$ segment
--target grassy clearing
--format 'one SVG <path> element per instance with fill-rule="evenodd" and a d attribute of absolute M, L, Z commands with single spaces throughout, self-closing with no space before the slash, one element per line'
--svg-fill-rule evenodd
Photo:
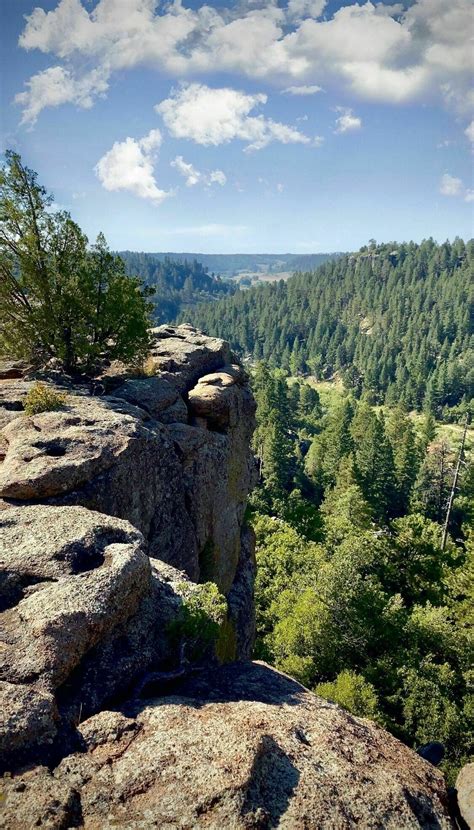
<path fill-rule="evenodd" d="M 333 379 L 320 381 L 310 375 L 303 380 L 317 390 L 325 413 L 339 403 L 347 394 L 341 378 L 337 377 Z M 464 428 L 462 424 L 446 423 L 436 421 L 436 440 L 446 440 L 454 450 L 460 445 Z M 466 456 L 470 458 L 474 457 L 474 428 L 472 424 L 468 429 L 466 439 L 465 450 Z M 417 434 L 421 433 L 424 420 L 424 414 L 414 410 L 408 413 L 414 424 Z M 383 405 L 374 406 L 375 411 L 387 413 L 389 408 Z M 289 384 L 296 382 L 296 378 L 289 378 Z"/>

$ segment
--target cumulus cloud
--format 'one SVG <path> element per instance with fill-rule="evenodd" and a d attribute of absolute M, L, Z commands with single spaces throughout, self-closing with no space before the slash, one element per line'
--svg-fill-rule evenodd
<path fill-rule="evenodd" d="M 81 78 L 74 78 L 70 71 L 60 66 L 54 66 L 32 76 L 26 83 L 26 90 L 16 95 L 14 101 L 23 107 L 22 124 L 34 125 L 41 111 L 47 107 L 56 107 L 66 103 L 72 103 L 84 109 L 92 107 L 95 98 L 108 90 L 108 74 L 101 69 L 94 70 L 86 74 Z"/>
<path fill-rule="evenodd" d="M 259 150 L 272 142 L 309 144 L 311 139 L 295 128 L 266 118 L 262 115 L 249 115 L 257 107 L 266 103 L 267 96 L 259 93 L 251 95 L 229 88 L 211 88 L 202 84 L 191 83 L 183 84 L 154 108 L 161 115 L 168 130 L 174 137 L 188 139 L 205 146 L 216 146 L 237 139 L 247 142 L 246 151 Z"/>
<path fill-rule="evenodd" d="M 361 118 L 354 115 L 352 109 L 344 107 L 337 107 L 336 111 L 342 113 L 336 120 L 336 124 L 335 133 L 344 133 L 350 131 L 356 130 L 361 128 L 362 124 Z"/>
<path fill-rule="evenodd" d="M 216 183 L 223 187 L 226 183 L 227 179 L 223 171 L 218 169 L 214 170 L 209 173 L 204 173 L 198 170 L 190 163 L 185 161 L 183 156 L 179 155 L 169 164 L 174 168 L 186 179 L 186 187 L 192 187 L 200 183 L 209 186 Z"/>
<path fill-rule="evenodd" d="M 293 85 L 283 90 L 283 94 L 289 94 L 295 96 L 304 96 L 313 95 L 323 91 L 321 86 L 315 85 Z"/>
<path fill-rule="evenodd" d="M 445 196 L 456 196 L 461 195 L 463 188 L 463 183 L 460 178 L 454 177 L 447 173 L 446 173 L 441 177 L 440 188 L 440 193 Z"/>
<path fill-rule="evenodd" d="M 158 188 L 154 173 L 154 166 L 162 139 L 160 130 L 154 129 L 141 139 L 136 139 L 128 137 L 123 141 L 114 143 L 111 149 L 100 159 L 95 167 L 95 172 L 103 187 L 109 191 L 128 191 L 139 197 L 150 201 L 157 206 L 172 193 Z"/>
<path fill-rule="evenodd" d="M 406 3 L 354 2 L 324 16 L 325 0 L 289 0 L 280 6 L 273 0 L 250 1 L 187 8 L 180 0 L 157 4 L 156 0 L 98 0 L 91 10 L 86 0 L 60 0 L 50 12 L 38 7 L 28 16 L 19 43 L 24 49 L 36 49 L 53 56 L 54 65 L 45 71 L 61 69 L 67 82 L 54 84 L 48 93 L 43 88 L 36 104 L 34 86 L 46 82 L 41 73 L 32 77 L 17 102 L 25 107 L 26 119 L 33 120 L 42 108 L 69 101 L 80 105 L 102 93 L 111 74 L 140 65 L 155 67 L 178 79 L 194 73 L 228 72 L 254 78 L 272 78 L 282 89 L 318 87 L 326 79 L 338 82 L 362 98 L 395 103 L 439 97 L 461 114 L 474 105 L 470 88 L 472 69 L 472 0 L 413 0 L 406 9 Z M 93 71 L 102 79 L 97 91 L 93 82 Z M 90 78 L 81 70 L 87 61 Z"/>
<path fill-rule="evenodd" d="M 466 188 L 461 178 L 455 177 L 445 172 L 441 178 L 439 190 L 442 195 L 449 197 L 462 197 L 466 202 L 470 202 L 474 201 L 474 190 Z"/>
<path fill-rule="evenodd" d="M 287 14 L 290 19 L 302 20 L 306 18 L 318 18 L 322 13 L 327 4 L 325 0 L 289 0 L 287 8 Z"/>

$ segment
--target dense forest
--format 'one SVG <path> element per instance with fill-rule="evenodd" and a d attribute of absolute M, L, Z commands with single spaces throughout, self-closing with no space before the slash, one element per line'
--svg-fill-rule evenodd
<path fill-rule="evenodd" d="M 219 297 L 235 294 L 237 286 L 223 280 L 218 276 L 208 273 L 208 268 L 196 260 L 173 260 L 165 256 L 159 260 L 156 255 L 126 251 L 121 253 L 120 257 L 124 261 L 126 273 L 131 276 L 140 278 L 146 287 L 153 290 L 154 318 L 156 323 L 172 322 L 181 311 L 188 318 L 190 308 L 202 302 L 209 302 Z"/>
<path fill-rule="evenodd" d="M 430 239 L 421 243 L 377 245 L 373 242 L 356 253 L 329 260 L 312 273 L 299 273 L 288 280 L 240 292 L 213 305 L 200 306 L 186 315 L 193 323 L 212 334 L 227 337 L 241 354 L 264 360 L 294 375 L 309 373 L 319 379 L 341 377 L 346 388 L 358 397 L 363 393 L 374 403 L 394 404 L 402 400 L 408 408 L 428 408 L 438 417 L 447 409 L 462 414 L 472 393 L 474 378 L 474 340 L 472 332 L 472 278 L 474 266 L 474 241 L 464 242 L 460 239 L 439 245 Z"/>
<path fill-rule="evenodd" d="M 243 292 L 192 311 L 191 321 L 211 334 L 226 337 L 248 362 L 258 406 L 254 447 L 259 469 L 259 484 L 252 496 L 248 515 L 257 535 L 257 655 L 356 714 L 376 719 L 413 748 L 437 740 L 446 747 L 443 767 L 450 781 L 472 750 L 474 703 L 472 684 L 474 576 L 473 517 L 474 494 L 473 435 L 469 425 L 474 369 L 470 285 L 474 261 L 474 241 L 443 243 L 369 245 L 288 280 Z"/>
<path fill-rule="evenodd" d="M 472 751 L 474 715 L 472 684 L 474 581 L 474 469 L 472 463 L 472 433 L 464 426 L 442 426 L 429 413 L 414 420 L 402 406 L 378 408 L 345 392 L 323 394 L 302 379 L 289 381 L 284 371 L 258 363 L 253 378 L 258 407 L 254 447 L 260 469 L 260 483 L 251 497 L 249 517 L 257 536 L 257 640 L 255 656 L 277 666 L 323 696 L 359 715 L 373 718 L 414 748 L 434 740 L 445 746 L 444 770 L 450 782 Z"/>
<path fill-rule="evenodd" d="M 143 269 L 143 273 L 137 275 L 144 277 L 149 265 L 167 260 L 178 262 L 198 262 L 210 272 L 217 273 L 227 278 L 231 278 L 237 275 L 242 271 L 265 271 L 269 273 L 275 273 L 315 268 L 329 259 L 339 255 L 326 253 L 314 254 L 224 254 L 183 253 L 170 252 L 166 253 L 147 253 L 147 254 L 125 251 L 120 253 L 126 262 L 133 258 L 134 267 Z"/>

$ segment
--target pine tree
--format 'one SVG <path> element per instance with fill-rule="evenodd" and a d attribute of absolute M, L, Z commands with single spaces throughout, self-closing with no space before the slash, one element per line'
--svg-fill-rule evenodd
<path fill-rule="evenodd" d="M 369 405 L 365 402 L 360 402 L 351 426 L 351 432 L 354 445 L 354 461 L 357 480 L 364 496 L 373 509 L 375 517 L 380 521 L 384 521 L 387 517 L 393 500 L 395 488 L 395 473 L 392 450 L 386 435 L 383 421 L 381 417 L 376 415 Z"/>
<path fill-rule="evenodd" d="M 391 411 L 387 424 L 387 433 L 392 449 L 395 479 L 395 500 L 390 506 L 391 515 L 402 515 L 407 511 L 412 491 L 416 478 L 420 462 L 415 433 L 412 422 L 405 412 L 403 407 L 399 406 Z"/>

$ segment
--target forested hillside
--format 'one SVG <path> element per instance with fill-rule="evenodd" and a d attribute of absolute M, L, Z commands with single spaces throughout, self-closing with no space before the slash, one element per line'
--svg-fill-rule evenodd
<path fill-rule="evenodd" d="M 393 404 L 401 400 L 410 408 L 422 408 L 425 404 L 438 417 L 445 408 L 462 407 L 472 394 L 474 359 L 472 327 L 472 279 L 474 263 L 474 241 L 464 242 L 460 239 L 439 245 L 430 239 L 421 243 L 371 245 L 354 254 L 328 261 L 311 273 L 299 273 L 285 283 L 270 284 L 241 293 L 212 305 L 201 306 L 188 315 L 193 323 L 212 334 L 230 339 L 234 348 L 257 359 L 264 359 L 292 374 L 309 373 L 318 378 L 342 377 L 345 386 L 358 397 L 364 391 L 372 402 Z"/>
<path fill-rule="evenodd" d="M 472 749 L 474 702 L 472 690 L 474 554 L 473 539 L 474 469 L 471 462 L 474 435 L 464 426 L 444 428 L 429 414 L 414 421 L 401 406 L 382 411 L 346 392 L 324 396 L 303 380 L 289 382 L 283 371 L 259 362 L 252 377 L 258 405 L 254 447 L 259 463 L 260 483 L 251 498 L 251 520 L 257 536 L 257 656 L 276 665 L 324 697 L 334 701 L 358 715 L 374 718 L 415 749 L 433 740 L 444 744 L 443 768 L 451 782 Z"/>
<path fill-rule="evenodd" d="M 138 253 L 129 251 L 119 252 L 126 262 L 133 259 L 134 267 L 146 268 L 150 265 L 168 260 L 184 263 L 198 261 L 207 270 L 228 278 L 232 278 L 242 271 L 257 271 L 262 270 L 272 273 L 314 268 L 331 258 L 340 255 L 331 253 L 305 254 L 212 254 L 181 252 L 151 253 Z"/>
<path fill-rule="evenodd" d="M 126 251 L 119 254 L 125 263 L 127 275 L 140 277 L 147 286 L 154 289 L 153 299 L 154 305 L 154 318 L 157 323 L 171 322 L 182 311 L 189 317 L 189 309 L 199 303 L 212 301 L 217 297 L 232 295 L 238 288 L 231 283 L 224 281 L 218 276 L 208 273 L 208 268 L 196 260 L 173 260 L 165 256 L 159 260 L 156 255 Z"/>

